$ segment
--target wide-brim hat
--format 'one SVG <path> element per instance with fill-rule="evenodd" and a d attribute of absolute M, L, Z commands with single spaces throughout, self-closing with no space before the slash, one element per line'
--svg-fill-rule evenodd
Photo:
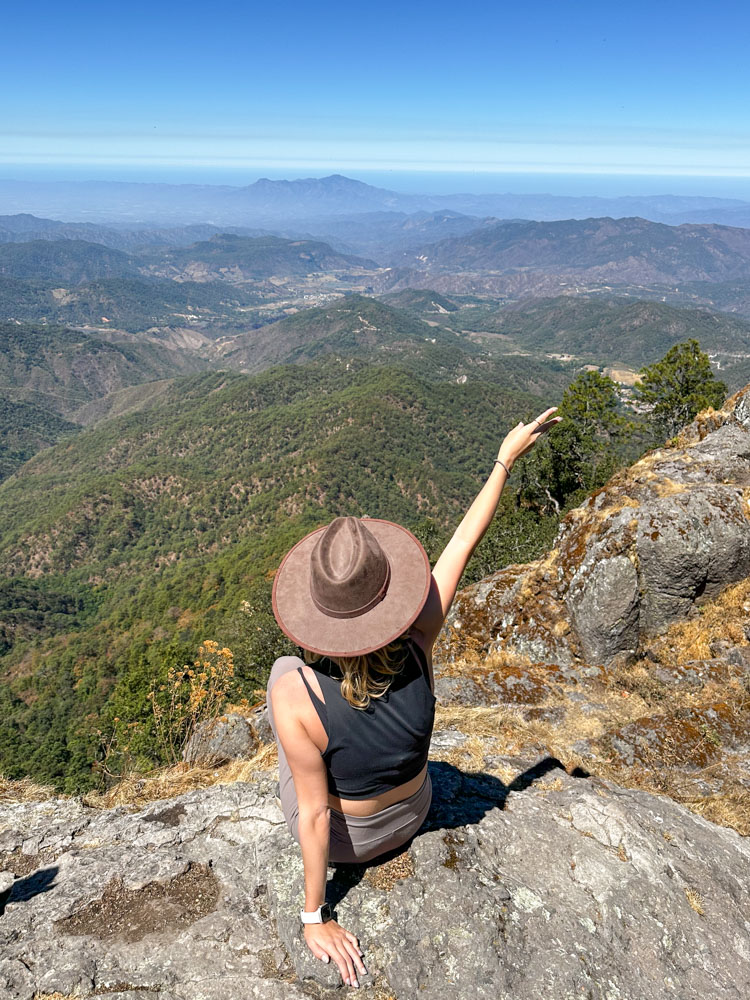
<path fill-rule="evenodd" d="M 372 518 L 339 517 L 326 526 L 314 530 L 299 541 L 284 557 L 275 576 L 272 594 L 273 612 L 282 631 L 299 646 L 321 655 L 338 656 L 365 655 L 395 640 L 413 624 L 425 604 L 429 592 L 431 576 L 429 559 L 419 540 L 408 530 L 393 522 Z"/>

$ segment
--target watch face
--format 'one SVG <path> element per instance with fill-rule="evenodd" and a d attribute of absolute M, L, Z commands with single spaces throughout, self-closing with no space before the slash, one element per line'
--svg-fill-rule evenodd
<path fill-rule="evenodd" d="M 330 904 L 326 902 L 327 903 L 322 904 L 320 910 L 321 917 L 321 921 L 324 922 L 328 921 L 332 919 L 332 912 Z"/>

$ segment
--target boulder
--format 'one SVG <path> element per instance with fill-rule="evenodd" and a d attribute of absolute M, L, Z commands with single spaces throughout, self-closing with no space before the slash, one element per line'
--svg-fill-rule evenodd
<path fill-rule="evenodd" d="M 196 729 L 184 749 L 182 756 L 184 761 L 195 764 L 200 763 L 212 765 L 219 765 L 235 759 L 250 759 L 257 750 L 260 742 L 256 731 L 250 721 L 242 715 L 230 712 L 204 723 Z"/>

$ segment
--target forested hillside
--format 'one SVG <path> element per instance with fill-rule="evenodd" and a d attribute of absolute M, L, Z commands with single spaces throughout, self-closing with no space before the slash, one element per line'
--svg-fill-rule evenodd
<path fill-rule="evenodd" d="M 65 240 L 51 241 L 38 240 L 25 243 L 10 243 L 0 244 L 0 275 L 15 278 L 41 280 L 49 279 L 77 284 L 95 279 L 132 274 L 138 269 L 132 259 L 124 252 L 81 240 Z"/>
<path fill-rule="evenodd" d="M 252 323 L 257 317 L 248 313 L 263 300 L 256 293 L 245 288 L 214 282 L 175 281 L 141 276 L 108 277 L 62 286 L 60 281 L 22 280 L 0 274 L 0 309 L 3 315 L 18 321 L 122 329 L 133 333 L 166 327 L 190 328 L 212 339 L 227 333 L 234 333 Z"/>
<path fill-rule="evenodd" d="M 29 402 L 65 417 L 71 417 L 79 407 L 93 399 L 124 387 L 199 369 L 204 365 L 189 352 L 180 352 L 150 341 L 124 337 L 112 340 L 72 329 L 0 322 L 0 389 L 8 400 Z"/>
<path fill-rule="evenodd" d="M 692 308 L 680 308 L 660 302 L 578 295 L 524 299 L 517 303 L 502 304 L 474 296 L 448 296 L 427 290 L 409 289 L 386 296 L 385 301 L 443 328 L 458 331 L 490 352 L 504 358 L 519 350 L 534 358 L 570 356 L 578 360 L 603 366 L 625 365 L 636 370 L 654 361 L 677 343 L 694 336 L 709 354 L 730 388 L 735 390 L 747 384 L 747 364 L 750 359 L 750 321 L 724 313 Z"/>
<path fill-rule="evenodd" d="M 235 650 L 239 689 L 248 695 L 263 681 L 273 650 L 258 643 L 256 618 L 241 609 L 243 599 L 257 600 L 261 623 L 268 626 L 267 579 L 288 545 L 304 531 L 339 513 L 370 514 L 417 526 L 428 516 L 436 529 L 454 523 L 490 466 L 504 428 L 519 415 L 536 413 L 542 400 L 485 382 L 430 383 L 402 370 L 336 361 L 274 370 L 255 377 L 213 372 L 175 381 L 148 410 L 110 420 L 34 457 L 0 488 L 3 519 L 0 541 L 0 567 L 6 580 L 0 623 L 5 644 L 0 731 L 0 773 L 29 774 L 73 788 L 90 785 L 100 730 L 116 717 L 149 721 L 149 687 L 173 664 L 191 661 L 201 639 L 212 636 Z"/>

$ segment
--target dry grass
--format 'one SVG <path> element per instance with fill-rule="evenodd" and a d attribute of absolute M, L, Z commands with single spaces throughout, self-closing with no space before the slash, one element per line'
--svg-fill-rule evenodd
<path fill-rule="evenodd" d="M 712 795 L 691 799 L 683 799 L 682 803 L 699 815 L 713 823 L 731 828 L 743 836 L 750 836 L 750 790 L 738 784 L 734 788 Z"/>
<path fill-rule="evenodd" d="M 475 636 L 467 635 L 462 637 L 461 656 L 441 667 L 441 675 L 446 676 L 459 676 L 468 675 L 473 676 L 476 671 L 487 674 L 507 668 L 530 669 L 534 665 L 528 656 L 509 649 L 497 649 L 490 652 L 484 652 L 480 641 Z"/>
<path fill-rule="evenodd" d="M 742 390 L 725 401 L 727 407 L 716 410 L 711 406 L 697 414 L 692 423 L 683 428 L 676 436 L 671 439 L 674 447 L 685 448 L 697 443 L 704 439 L 707 435 L 721 426 L 730 418 L 734 405 L 739 398 Z"/>
<path fill-rule="evenodd" d="M 520 721 L 520 716 L 517 710 L 504 705 L 487 707 L 470 707 L 459 705 L 438 705 L 435 714 L 435 730 L 449 729 L 453 728 L 471 736 L 507 738 Z"/>
<path fill-rule="evenodd" d="M 560 755 L 568 770 L 577 765 L 595 772 L 597 776 L 620 786 L 666 796 L 693 812 L 718 825 L 733 829 L 742 836 L 750 836 L 750 791 L 738 781 L 722 774 L 722 790 L 712 794 L 697 792 L 697 783 L 726 766 L 721 761 L 702 769 L 686 773 L 673 765 L 674 752 L 666 740 L 660 749 L 652 753 L 652 761 L 640 766 L 628 766 L 613 764 L 606 761 L 593 761 L 576 754 Z M 671 834 L 663 834 L 668 843 L 672 838 Z"/>
<path fill-rule="evenodd" d="M 564 783 L 561 777 L 555 777 L 554 779 L 546 781 L 537 782 L 536 787 L 538 791 L 544 794 L 550 791 L 557 791 L 563 789 Z"/>
<path fill-rule="evenodd" d="M 372 988 L 372 993 L 368 993 L 367 995 L 371 996 L 371 1000 L 396 1000 L 391 989 L 385 981 L 377 979 Z"/>
<path fill-rule="evenodd" d="M 653 643 L 654 652 L 667 662 L 683 662 L 711 657 L 710 644 L 715 640 L 723 639 L 739 645 L 747 645 L 747 640 L 744 629 L 750 619 L 750 577 L 728 587 L 711 601 L 699 606 L 698 615 L 690 619 L 673 624 L 662 637 Z"/>
<path fill-rule="evenodd" d="M 375 888 L 389 892 L 397 882 L 403 879 L 411 877 L 416 873 L 415 864 L 412 856 L 408 850 L 382 864 L 367 869 L 364 876 L 365 880 Z"/>
<path fill-rule="evenodd" d="M 689 904 L 699 915 L 705 915 L 702 898 L 696 890 L 692 888 L 685 888 L 684 893 Z"/>
<path fill-rule="evenodd" d="M 430 759 L 449 763 L 464 771 L 475 772 L 484 770 L 485 757 L 488 753 L 501 752 L 495 741 L 489 741 L 485 738 L 481 738 L 475 735 L 469 737 L 462 746 L 445 750 L 437 749 L 430 753 Z"/>
<path fill-rule="evenodd" d="M 227 784 L 251 780 L 257 773 L 272 770 L 277 766 L 278 762 L 275 744 L 263 746 L 250 760 L 237 760 L 220 767 L 212 767 L 205 765 L 181 763 L 154 770 L 145 774 L 132 773 L 124 776 L 108 790 L 102 793 L 94 792 L 88 793 L 85 798 L 86 804 L 96 808 L 113 808 L 119 806 L 139 807 L 153 801 L 175 797 L 191 791 L 219 784 Z"/>
<path fill-rule="evenodd" d="M 0 775 L 0 803 L 26 802 L 43 801 L 55 797 L 67 797 L 58 792 L 51 786 L 37 784 L 29 778 L 17 780 L 6 779 Z"/>

